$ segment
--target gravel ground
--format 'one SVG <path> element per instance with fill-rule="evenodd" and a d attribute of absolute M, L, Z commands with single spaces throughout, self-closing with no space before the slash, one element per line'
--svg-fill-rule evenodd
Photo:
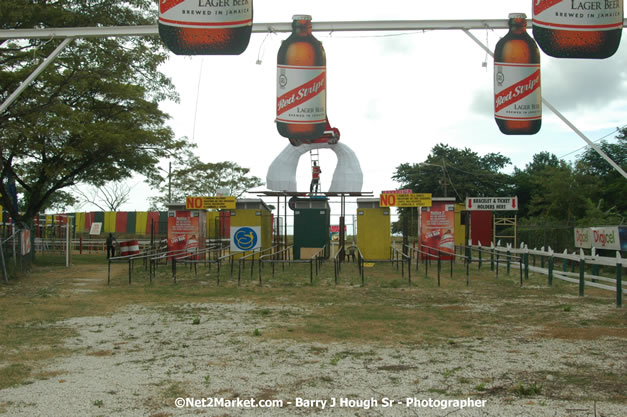
<path fill-rule="evenodd" d="M 262 307 L 251 304 L 188 304 L 163 307 L 133 306 L 110 316 L 76 318 L 54 324 L 77 329 L 79 336 L 65 342 L 75 353 L 71 356 L 56 360 L 43 370 L 55 377 L 0 391 L 6 415 L 18 417 L 53 416 L 281 416 L 315 415 L 362 416 L 627 416 L 627 404 L 610 401 L 607 393 L 601 388 L 595 393 L 578 392 L 578 385 L 559 384 L 559 378 L 576 364 L 603 372 L 625 372 L 627 361 L 624 340 L 608 338 L 594 341 L 567 341 L 532 337 L 524 333 L 514 339 L 503 339 L 497 334 L 491 338 L 467 338 L 436 346 L 387 346 L 341 343 L 325 344 L 275 340 L 266 336 L 274 327 L 307 312 L 298 306 Z M 263 408 L 226 407 L 211 408 L 175 407 L 176 397 L 234 399 L 283 400 L 283 407 Z M 485 400 L 485 407 L 460 409 L 461 403 L 453 403 L 446 408 L 407 406 L 407 398 L 423 401 L 464 400 Z M 543 388 L 540 395 L 519 396 L 514 389 L 522 383 L 527 389 L 534 382 Z M 597 398 L 598 402 L 549 399 L 566 396 L 570 398 Z M 563 387 L 558 395 L 549 395 L 556 386 Z M 299 399 L 320 402 L 300 405 Z"/>

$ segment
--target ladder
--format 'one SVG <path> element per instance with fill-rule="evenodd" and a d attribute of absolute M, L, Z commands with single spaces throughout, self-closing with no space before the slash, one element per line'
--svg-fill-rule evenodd
<path fill-rule="evenodd" d="M 316 165 L 320 166 L 319 159 L 319 149 L 311 149 L 310 152 L 310 162 L 311 172 L 313 172 L 313 169 L 315 165 Z M 319 178 L 316 192 L 319 192 L 321 189 L 321 183 Z"/>

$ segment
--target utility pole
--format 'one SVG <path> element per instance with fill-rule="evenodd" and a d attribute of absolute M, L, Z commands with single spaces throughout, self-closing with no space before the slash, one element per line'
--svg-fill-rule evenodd
<path fill-rule="evenodd" d="M 447 197 L 447 181 L 445 167 L 445 162 L 443 158 L 442 163 L 442 171 L 443 175 L 442 180 L 444 195 L 444 197 Z"/>
<path fill-rule="evenodd" d="M 168 204 L 169 204 L 173 203 L 171 201 L 171 161 L 169 162 L 168 177 Z"/>

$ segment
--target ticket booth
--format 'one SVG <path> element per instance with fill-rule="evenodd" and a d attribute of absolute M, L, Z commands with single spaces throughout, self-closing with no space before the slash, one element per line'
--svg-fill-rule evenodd
<path fill-rule="evenodd" d="M 180 256 L 195 253 L 206 248 L 206 210 L 187 210 L 183 204 L 179 205 L 174 204 L 168 206 L 168 251 L 179 251 Z"/>
<path fill-rule="evenodd" d="M 317 198 L 315 197 L 307 199 L 298 199 L 294 201 L 294 259 L 310 259 L 324 247 L 324 257 L 328 259 L 330 252 L 330 206 L 326 197 Z"/>
<path fill-rule="evenodd" d="M 379 199 L 375 198 L 364 198 L 362 199 L 357 199 L 357 243 L 365 259 L 378 260 L 389 260 L 391 247 L 391 226 L 390 213 L 391 207 L 379 207 Z"/>
<path fill-rule="evenodd" d="M 260 199 L 238 199 L 236 205 L 236 209 L 230 211 L 229 219 L 230 221 L 230 248 L 232 252 L 249 252 L 270 249 L 272 246 L 272 210 Z"/>

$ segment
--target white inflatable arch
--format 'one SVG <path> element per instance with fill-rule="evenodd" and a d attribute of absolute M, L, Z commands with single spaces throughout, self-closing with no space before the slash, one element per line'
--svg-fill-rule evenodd
<path fill-rule="evenodd" d="M 346 145 L 339 142 L 335 144 L 323 143 L 319 143 L 296 146 L 288 145 L 277 157 L 269 167 L 267 175 L 267 186 L 269 190 L 276 191 L 298 192 L 297 188 L 296 175 L 298 164 L 301 156 L 306 153 L 314 149 L 329 149 L 336 153 L 337 159 L 337 164 L 330 187 L 328 192 L 361 192 L 363 183 L 363 174 L 358 160 L 354 152 Z"/>

